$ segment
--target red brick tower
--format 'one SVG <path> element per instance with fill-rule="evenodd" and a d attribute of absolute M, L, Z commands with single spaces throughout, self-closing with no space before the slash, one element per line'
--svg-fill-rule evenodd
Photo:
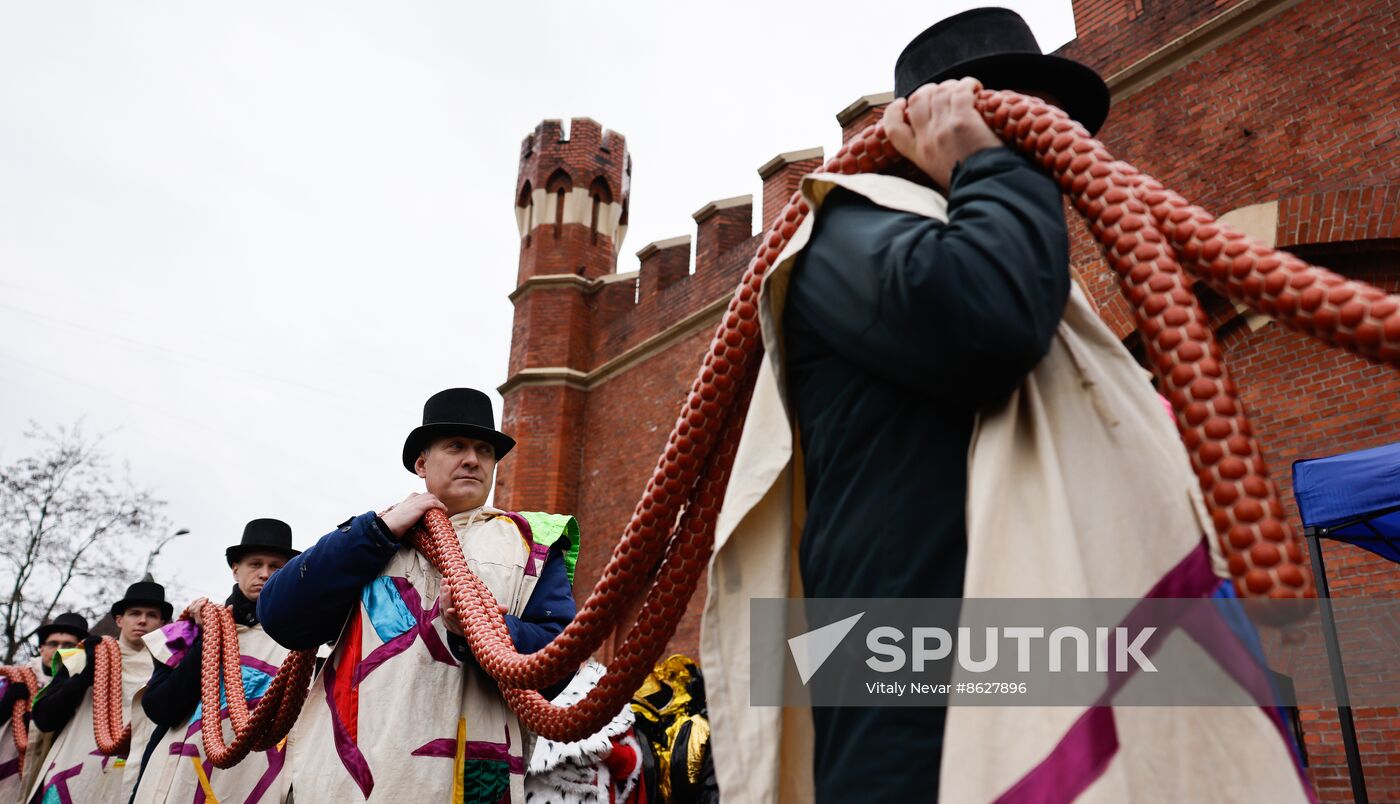
<path fill-rule="evenodd" d="M 519 445 L 497 474 L 496 505 L 565 512 L 576 511 L 581 428 L 585 389 L 580 381 L 588 369 L 593 279 L 614 273 L 617 251 L 625 234 L 631 165 L 624 138 L 587 118 L 575 118 L 566 136 L 559 120 L 545 120 L 522 142 L 515 208 L 521 241 L 517 288 L 511 295 L 515 310 L 507 383 L 500 388 L 504 398 L 503 429 L 519 438 Z"/>

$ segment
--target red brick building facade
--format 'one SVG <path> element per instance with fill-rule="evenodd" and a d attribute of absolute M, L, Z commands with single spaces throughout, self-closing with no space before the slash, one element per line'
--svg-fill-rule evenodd
<path fill-rule="evenodd" d="M 1109 82 L 1115 105 L 1100 136 L 1111 152 L 1249 233 L 1334 270 L 1400 292 L 1400 121 L 1395 66 L 1400 60 L 1400 4 L 1387 0 L 1074 0 L 1077 38 L 1058 52 L 1095 67 Z M 508 379 L 502 387 L 505 430 L 530 434 L 501 469 L 495 496 L 500 504 L 576 512 L 585 535 L 575 588 L 586 597 L 641 494 L 728 297 L 755 247 L 755 223 L 765 227 L 805 174 L 821 164 L 820 149 L 784 153 L 762 166 L 763 191 L 758 222 L 749 196 L 705 203 L 695 214 L 695 266 L 690 265 L 691 237 L 654 242 L 639 251 L 640 271 L 617 275 L 615 258 L 625 232 L 631 166 L 623 137 L 587 119 L 574 119 L 566 140 L 557 121 L 545 121 L 523 143 L 516 201 L 521 251 Z M 1263 316 L 1245 312 L 1206 291 L 1205 302 L 1291 518 L 1298 524 L 1289 481 L 1291 462 L 1400 440 L 1400 374 L 1295 334 Z M 1369 790 L 1374 800 L 1400 800 L 1400 709 L 1372 708 L 1355 711 Z M 1327 543 L 1324 556 L 1334 595 L 1395 596 L 1400 590 L 1400 568 L 1347 544 Z M 1312 772 L 1323 800 L 1349 800 L 1346 766 L 1334 711 L 1311 709 L 1302 712 Z M 1133 348 L 1137 337 L 1112 275 L 1077 221 L 1073 269 L 1111 327 Z M 837 116 L 848 136 L 876 118 L 888 94 L 858 99 Z M 702 586 L 671 647 L 696 655 Z"/>

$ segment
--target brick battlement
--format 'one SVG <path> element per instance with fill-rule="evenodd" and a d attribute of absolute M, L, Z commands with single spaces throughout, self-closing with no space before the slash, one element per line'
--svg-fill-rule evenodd
<path fill-rule="evenodd" d="M 518 280 L 522 283 L 532 277 L 565 274 L 594 277 L 611 272 L 626 231 L 631 165 L 623 135 L 605 130 L 590 118 L 573 118 L 566 138 L 560 120 L 544 120 L 522 142 L 515 198 L 516 223 L 522 244 Z"/>
<path fill-rule="evenodd" d="M 629 360 L 677 338 L 712 328 L 757 245 L 753 196 L 738 196 L 710 202 L 694 213 L 695 234 L 654 242 L 638 250 L 639 269 L 633 273 L 616 274 L 616 256 L 625 233 L 631 165 L 624 137 L 587 118 L 575 118 L 566 138 L 559 120 L 544 120 L 522 142 L 515 211 L 522 244 L 517 289 L 510 295 L 516 312 L 507 383 L 500 386 L 503 394 L 528 384 L 562 383 L 583 391 L 627 366 Z M 819 168 L 824 154 L 817 148 L 779 154 L 758 169 L 763 185 L 762 225 L 766 227 L 809 172 Z M 623 189 L 624 196 L 611 195 L 614 185 Z"/>

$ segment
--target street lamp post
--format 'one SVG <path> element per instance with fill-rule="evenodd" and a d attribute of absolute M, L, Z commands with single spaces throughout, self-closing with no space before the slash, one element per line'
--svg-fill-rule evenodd
<path fill-rule="evenodd" d="M 190 529 L 182 528 L 161 540 L 151 552 L 146 563 L 143 577 L 147 578 L 151 578 L 151 572 L 154 561 L 166 544 L 179 537 L 190 533 Z"/>

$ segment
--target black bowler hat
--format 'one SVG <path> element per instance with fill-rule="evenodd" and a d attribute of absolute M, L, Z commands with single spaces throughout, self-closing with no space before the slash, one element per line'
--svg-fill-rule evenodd
<path fill-rule="evenodd" d="M 124 597 L 112 605 L 111 612 L 113 617 L 123 614 L 127 608 L 137 605 L 147 605 L 156 607 L 160 609 L 164 620 L 169 621 L 173 613 L 173 606 L 165 600 L 165 590 L 161 584 L 150 581 L 140 581 L 129 586 Z"/>
<path fill-rule="evenodd" d="M 249 553 L 258 552 L 269 552 L 292 558 L 301 552 L 292 548 L 292 531 L 288 524 L 279 520 L 270 518 L 253 519 L 246 524 L 240 543 L 226 548 L 226 557 L 231 567 Z"/>
<path fill-rule="evenodd" d="M 41 645 L 53 632 L 62 632 L 70 634 L 80 640 L 85 639 L 89 634 L 87 620 L 77 613 L 68 612 L 58 615 L 53 621 L 40 627 L 37 631 L 37 640 Z"/>
<path fill-rule="evenodd" d="M 1103 79 L 1091 68 L 1067 58 L 1043 54 L 1026 22 L 1015 12 L 1001 8 L 978 8 L 949 17 L 928 28 L 907 45 L 897 60 L 895 68 L 895 95 L 905 98 L 924 84 L 966 77 L 977 78 L 987 89 L 1034 90 L 1052 95 L 1063 110 L 1093 135 L 1107 118 L 1110 102 L 1109 90 Z"/>
<path fill-rule="evenodd" d="M 442 391 L 430 397 L 424 405 L 423 424 L 408 435 L 403 448 L 403 464 L 408 471 L 416 473 L 414 466 L 423 449 L 435 439 L 459 434 L 493 444 L 496 460 L 502 459 L 515 445 L 515 439 L 495 429 L 495 421 L 490 397 L 477 389 L 456 388 Z"/>

